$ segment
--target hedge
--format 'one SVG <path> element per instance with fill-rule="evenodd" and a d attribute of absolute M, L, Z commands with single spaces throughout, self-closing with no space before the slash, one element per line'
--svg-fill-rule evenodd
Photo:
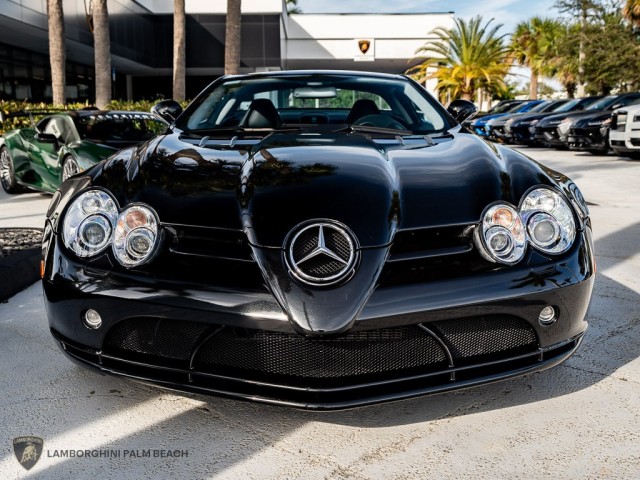
<path fill-rule="evenodd" d="M 77 110 L 92 106 L 87 103 L 70 103 L 63 106 L 55 105 L 44 103 L 35 103 L 15 101 L 8 101 L 0 100 L 0 109 L 5 115 L 22 110 Z M 108 110 L 142 111 L 149 112 L 152 106 L 160 100 L 123 101 L 121 100 L 114 100 L 108 106 Z M 19 117 L 9 118 L 0 123 L 0 135 L 13 129 L 27 127 L 31 126 L 31 119 L 28 117 Z M 36 121 L 45 116 L 46 114 L 32 115 Z M 183 102 L 183 108 L 190 102 Z"/>

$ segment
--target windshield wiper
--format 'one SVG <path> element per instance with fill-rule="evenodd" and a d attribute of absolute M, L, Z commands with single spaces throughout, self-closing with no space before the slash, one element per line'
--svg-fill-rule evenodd
<path fill-rule="evenodd" d="M 346 126 L 335 131 L 350 131 L 360 133 L 367 133 L 387 135 L 398 136 L 405 136 L 414 134 L 412 131 L 403 129 L 398 129 L 382 127 L 359 125 L 346 125 Z"/>

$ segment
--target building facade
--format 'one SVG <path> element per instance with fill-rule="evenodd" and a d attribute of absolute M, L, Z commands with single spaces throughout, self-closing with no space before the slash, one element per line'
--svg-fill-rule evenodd
<path fill-rule="evenodd" d="M 288 69 L 316 69 L 361 70 L 401 73 L 417 62 L 414 52 L 429 39 L 429 33 L 437 27 L 453 27 L 453 13 L 395 14 L 287 14 L 283 0 L 242 0 L 241 72 L 249 72 Z M 133 99 L 170 97 L 172 88 L 173 0 L 108 0 L 110 28 L 114 98 Z M 51 101 L 51 84 L 48 53 L 47 0 L 0 0 L 0 99 Z M 192 98 L 206 85 L 223 74 L 226 0 L 186 0 L 187 15 L 186 28 L 187 97 Z M 91 0 L 63 0 L 67 59 L 67 100 L 92 102 L 94 93 L 93 37 L 88 22 L 91 12 Z"/>

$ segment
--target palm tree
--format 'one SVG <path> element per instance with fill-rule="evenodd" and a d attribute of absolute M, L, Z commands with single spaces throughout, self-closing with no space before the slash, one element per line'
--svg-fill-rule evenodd
<path fill-rule="evenodd" d="M 173 60 L 173 99 L 180 102 L 185 100 L 185 79 L 186 61 L 185 57 L 186 43 L 186 27 L 185 0 L 175 0 L 174 5 Z"/>
<path fill-rule="evenodd" d="M 298 0 L 286 0 L 287 12 L 289 14 L 301 14 L 302 12 L 301 8 L 298 5 Z"/>
<path fill-rule="evenodd" d="M 241 0 L 227 0 L 227 12 L 225 38 L 225 73 L 227 75 L 240 73 L 240 69 L 241 17 Z"/>
<path fill-rule="evenodd" d="M 508 56 L 509 50 L 504 41 L 505 35 L 498 35 L 501 24 L 491 26 L 494 18 L 483 24 L 482 17 L 478 16 L 469 20 L 455 19 L 455 27 L 449 30 L 439 27 L 431 32 L 436 38 L 429 41 L 415 53 L 424 53 L 423 62 L 410 69 L 406 72 L 420 82 L 432 78 L 438 79 L 438 90 L 445 91 L 455 98 L 473 100 L 479 86 L 488 87 L 505 88 L 504 79 L 510 67 Z"/>
<path fill-rule="evenodd" d="M 111 101 L 111 60 L 110 49 L 109 22 L 107 4 L 107 0 L 92 0 L 92 6 L 93 28 L 94 39 L 95 71 L 96 106 L 101 109 L 106 108 Z"/>
<path fill-rule="evenodd" d="M 624 17 L 628 19 L 635 27 L 640 27 L 640 0 L 626 0 L 625 4 L 623 8 L 623 13 Z"/>
<path fill-rule="evenodd" d="M 62 105 L 66 103 L 65 86 L 65 59 L 66 55 L 65 46 L 65 41 L 64 18 L 62 0 L 47 0 L 48 23 L 49 37 L 49 51 L 52 83 L 53 103 L 56 105 Z"/>
<path fill-rule="evenodd" d="M 549 74 L 552 60 L 557 57 L 558 39 L 561 33 L 562 26 L 559 21 L 538 17 L 534 17 L 517 25 L 511 41 L 511 48 L 516 61 L 521 65 L 528 67 L 531 71 L 530 80 L 530 99 L 537 99 L 538 93 L 538 79 L 541 74 Z"/>

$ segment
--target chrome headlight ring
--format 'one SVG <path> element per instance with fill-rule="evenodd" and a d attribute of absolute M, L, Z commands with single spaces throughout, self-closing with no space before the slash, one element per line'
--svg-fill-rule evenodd
<path fill-rule="evenodd" d="M 111 245 L 114 256 L 121 265 L 129 268 L 141 265 L 148 262 L 156 252 L 159 241 L 159 222 L 157 214 L 150 206 L 143 204 L 132 204 L 120 212 L 117 202 L 107 191 L 97 188 L 92 188 L 77 196 L 70 204 L 63 219 L 62 238 L 64 245 L 77 256 L 81 258 L 93 257 L 103 252 Z"/>
<path fill-rule="evenodd" d="M 487 260 L 508 265 L 514 265 L 524 258 L 527 243 L 544 253 L 556 255 L 566 252 L 574 243 L 577 233 L 574 211 L 569 200 L 556 189 L 546 186 L 536 186 L 526 192 L 517 208 L 505 202 L 497 202 L 490 205 L 484 210 L 479 227 L 475 229 L 474 239 L 481 255 Z"/>

